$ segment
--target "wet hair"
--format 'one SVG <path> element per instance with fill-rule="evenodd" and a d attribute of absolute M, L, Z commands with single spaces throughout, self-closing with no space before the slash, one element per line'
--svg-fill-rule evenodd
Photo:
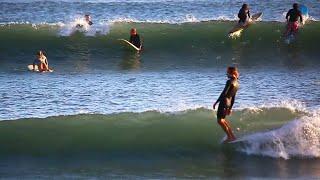
<path fill-rule="evenodd" d="M 298 9 L 298 3 L 294 3 L 293 6 L 294 9 Z"/>
<path fill-rule="evenodd" d="M 36 55 L 39 56 L 43 55 L 46 56 L 45 50 L 44 52 L 43 50 L 38 50 L 40 51 L 37 51 Z"/>
<path fill-rule="evenodd" d="M 130 33 L 133 34 L 134 32 L 137 33 L 137 30 L 135 28 L 131 28 Z"/>
<path fill-rule="evenodd" d="M 239 73 L 237 68 L 232 66 L 229 66 L 227 69 L 227 73 L 238 79 L 239 77 Z"/>
<path fill-rule="evenodd" d="M 36 55 L 39 56 L 41 56 L 42 52 L 40 49 L 39 51 L 37 51 Z"/>
<path fill-rule="evenodd" d="M 242 6 L 242 9 L 247 9 L 248 7 L 248 6 L 245 2 Z"/>
<path fill-rule="evenodd" d="M 90 17 L 90 15 L 88 14 L 83 15 L 86 17 Z"/>

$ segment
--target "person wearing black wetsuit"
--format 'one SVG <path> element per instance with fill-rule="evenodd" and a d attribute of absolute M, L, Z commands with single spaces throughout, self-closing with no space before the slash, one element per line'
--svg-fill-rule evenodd
<path fill-rule="evenodd" d="M 221 94 L 217 100 L 213 105 L 213 109 L 215 109 L 216 104 L 219 103 L 218 109 L 217 112 L 217 120 L 219 125 L 220 125 L 227 135 L 227 140 L 224 142 L 229 142 L 234 140 L 236 139 L 232 131 L 231 127 L 229 123 L 225 118 L 226 118 L 226 116 L 231 114 L 231 110 L 233 106 L 235 99 L 236 94 L 239 88 L 239 85 L 238 80 L 239 74 L 236 67 L 228 67 L 227 71 L 228 81 L 227 81 L 224 89 Z"/>
<path fill-rule="evenodd" d="M 132 28 L 130 32 L 131 36 L 130 34 L 130 38 L 129 42 L 136 46 L 137 48 L 141 49 L 142 46 L 139 34 L 138 34 L 136 29 L 134 28 Z"/>
<path fill-rule="evenodd" d="M 298 31 L 299 25 L 298 20 L 300 19 L 301 24 L 303 22 L 303 18 L 301 13 L 300 11 L 297 3 L 294 3 L 293 5 L 293 9 L 290 9 L 286 15 L 287 23 L 287 27 L 285 35 L 287 36 L 292 33 L 294 34 Z"/>
<path fill-rule="evenodd" d="M 245 25 L 250 17 L 251 17 L 250 15 L 249 6 L 247 4 L 243 4 L 241 9 L 239 11 L 238 16 L 239 20 L 238 23 L 242 25 Z"/>

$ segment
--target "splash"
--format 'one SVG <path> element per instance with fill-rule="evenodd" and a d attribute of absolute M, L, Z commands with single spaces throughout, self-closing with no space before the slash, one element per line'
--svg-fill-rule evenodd
<path fill-rule="evenodd" d="M 277 158 L 281 158 L 288 159 L 293 157 L 310 158 L 320 158 L 320 116 L 306 116 L 290 122 L 278 129 L 266 132 L 261 133 L 257 133 L 246 136 L 242 138 L 243 141 L 239 143 L 238 150 L 247 154 L 259 155 L 272 157 Z"/>
<path fill-rule="evenodd" d="M 72 22 L 65 24 L 59 24 L 61 28 L 59 34 L 61 36 L 69 36 L 77 32 L 83 33 L 84 35 L 88 36 L 105 35 L 109 33 L 110 29 L 110 23 L 99 22 L 95 22 L 94 24 L 90 26 L 82 17 L 77 17 Z"/>

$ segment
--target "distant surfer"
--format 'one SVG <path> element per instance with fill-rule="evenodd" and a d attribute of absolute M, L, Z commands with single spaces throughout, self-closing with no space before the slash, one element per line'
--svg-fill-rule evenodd
<path fill-rule="evenodd" d="M 300 22 L 303 23 L 303 19 L 302 14 L 297 3 L 294 3 L 293 5 L 293 9 L 290 9 L 286 15 L 287 24 L 286 33 L 285 31 L 285 36 L 289 36 L 291 34 L 295 36 L 295 35 L 298 31 L 299 25 L 298 21 L 300 18 Z"/>
<path fill-rule="evenodd" d="M 226 138 L 225 142 L 229 142 L 235 140 L 236 138 L 233 133 L 230 125 L 226 118 L 226 116 L 231 114 L 231 112 L 235 99 L 236 94 L 239 87 L 238 79 L 239 75 L 237 68 L 233 67 L 228 67 L 227 70 L 227 75 L 229 79 L 227 81 L 224 89 L 221 94 L 217 100 L 213 105 L 213 109 L 214 109 L 218 102 L 219 104 L 217 112 L 217 120 L 219 125 L 220 125 L 227 135 L 227 140 Z"/>
<path fill-rule="evenodd" d="M 33 70 L 37 69 L 35 68 L 36 64 L 38 66 L 38 70 L 41 72 L 51 71 L 50 70 L 48 65 L 48 61 L 46 57 L 44 52 L 40 50 L 40 51 L 37 52 L 36 57 L 36 58 L 33 63 Z"/>
<path fill-rule="evenodd" d="M 140 49 L 142 49 L 142 45 L 141 40 L 139 34 L 138 34 L 136 29 L 134 28 L 132 28 L 130 32 L 130 38 L 129 42 L 133 44 L 135 46 Z"/>
<path fill-rule="evenodd" d="M 239 19 L 238 24 L 241 26 L 246 26 L 251 16 L 250 15 L 249 6 L 247 4 L 243 4 L 241 9 L 239 10 L 238 17 Z"/>
<path fill-rule="evenodd" d="M 93 21 L 92 23 L 91 18 L 89 14 L 87 14 L 84 16 L 84 20 L 86 24 L 90 26 L 93 25 Z M 76 26 L 77 28 L 81 28 L 85 25 L 83 24 L 77 24 Z"/>

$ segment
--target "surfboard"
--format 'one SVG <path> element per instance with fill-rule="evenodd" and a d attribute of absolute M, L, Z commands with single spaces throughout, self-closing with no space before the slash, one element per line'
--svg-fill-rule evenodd
<path fill-rule="evenodd" d="M 124 39 L 118 39 L 118 40 L 131 49 L 136 51 L 140 51 L 141 49 L 137 47 L 128 41 Z"/>
<path fill-rule="evenodd" d="M 305 23 L 309 18 L 309 11 L 308 7 L 304 5 L 300 5 L 299 7 L 299 11 L 300 10 L 303 17 L 303 20 L 302 25 L 306 24 Z"/>
<path fill-rule="evenodd" d="M 36 65 L 35 64 L 34 68 L 32 64 L 28 65 L 27 67 L 29 71 L 40 72 L 38 66 Z M 49 71 L 43 71 L 46 72 L 53 72 L 53 69 L 49 69 Z"/>
<path fill-rule="evenodd" d="M 228 34 L 229 37 L 231 38 L 235 38 L 240 37 L 242 31 L 250 25 L 254 23 L 256 21 L 261 17 L 263 13 L 261 12 L 259 13 L 255 13 L 257 14 L 252 15 L 248 22 L 244 25 L 240 25 L 238 24 L 231 29 Z"/>

